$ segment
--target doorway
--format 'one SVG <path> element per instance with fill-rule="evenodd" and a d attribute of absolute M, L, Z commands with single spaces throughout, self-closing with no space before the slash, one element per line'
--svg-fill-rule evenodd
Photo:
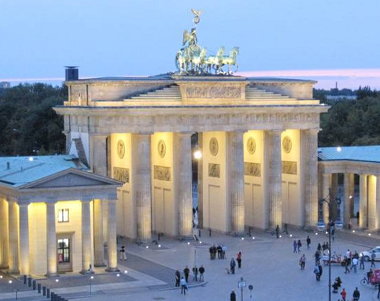
<path fill-rule="evenodd" d="M 68 272 L 72 272 L 72 235 L 68 235 L 61 234 L 57 236 L 57 255 L 58 269 L 57 269 L 59 273 Z"/>

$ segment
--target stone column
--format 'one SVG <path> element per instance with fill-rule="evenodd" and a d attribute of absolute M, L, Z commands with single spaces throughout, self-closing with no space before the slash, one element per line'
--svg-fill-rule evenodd
<path fill-rule="evenodd" d="M 376 175 L 376 210 L 376 228 L 379 229 L 380 229 L 380 175 Z"/>
<path fill-rule="evenodd" d="M 107 176 L 108 170 L 107 147 L 107 137 L 109 136 L 103 135 L 94 135 L 90 137 L 91 141 L 91 146 L 90 150 L 91 154 L 90 158 L 90 165 L 94 173 L 104 176 Z"/>
<path fill-rule="evenodd" d="M 116 223 L 116 200 L 112 199 L 110 199 L 106 202 L 108 202 L 108 215 L 107 219 L 108 223 L 108 238 L 107 242 L 108 248 L 108 266 L 106 270 L 110 272 L 117 271 L 117 242 Z"/>
<path fill-rule="evenodd" d="M 94 266 L 97 267 L 105 266 L 104 261 L 104 249 L 103 226 L 103 201 L 99 199 L 95 199 L 93 202 L 93 216 L 94 222 L 93 220 L 94 228 Z M 116 220 L 116 215 L 115 218 Z"/>
<path fill-rule="evenodd" d="M 152 215 L 151 214 L 152 199 L 151 184 L 151 134 L 134 134 L 132 137 L 132 150 L 133 158 L 132 165 L 134 177 L 133 181 L 134 189 L 134 195 L 137 211 L 137 235 L 139 240 L 147 242 L 151 240 Z"/>
<path fill-rule="evenodd" d="M 367 174 L 360 174 L 360 189 L 359 218 L 359 227 L 362 228 L 367 228 L 368 226 L 368 203 L 367 178 L 368 180 Z"/>
<path fill-rule="evenodd" d="M 53 276 L 57 274 L 57 249 L 56 226 L 56 220 L 55 201 L 46 203 L 46 225 L 47 229 L 46 233 L 47 237 L 46 239 L 47 243 L 47 276 Z"/>
<path fill-rule="evenodd" d="M 19 263 L 18 232 L 19 225 L 18 220 L 18 211 L 17 204 L 13 201 L 9 201 L 8 205 L 9 213 L 8 215 L 9 219 L 9 262 L 9 272 L 13 274 L 18 274 L 19 272 Z"/>
<path fill-rule="evenodd" d="M 268 167 L 266 171 L 267 177 L 267 189 L 269 208 L 269 227 L 274 228 L 278 225 L 282 228 L 282 170 L 281 147 L 281 136 L 282 130 L 273 130 L 265 132 L 265 145 L 264 149 L 266 160 L 268 163 Z"/>
<path fill-rule="evenodd" d="M 0 199 L 0 268 L 4 269 L 9 267 L 8 262 L 9 238 L 8 222 L 7 211 L 7 204 L 5 200 L 4 199 Z"/>
<path fill-rule="evenodd" d="M 348 227 L 351 217 L 353 213 L 352 207 L 353 203 L 353 191 L 352 193 L 354 175 L 350 173 L 345 173 L 344 176 L 344 189 L 343 210 L 343 225 L 344 227 Z"/>
<path fill-rule="evenodd" d="M 329 194 L 330 192 L 332 175 L 327 173 L 323 173 L 322 184 L 322 199 L 326 199 L 329 200 Z M 323 220 L 326 225 L 328 224 L 329 220 L 329 207 L 327 202 L 323 202 Z"/>
<path fill-rule="evenodd" d="M 301 139 L 302 159 L 303 166 L 301 167 L 303 171 L 304 183 L 304 203 L 305 225 L 310 226 L 315 226 L 318 221 L 318 135 L 319 129 L 309 129 L 301 132 Z"/>
<path fill-rule="evenodd" d="M 92 252 L 91 243 L 91 219 L 90 200 L 83 200 L 81 201 L 82 207 L 82 269 L 81 273 L 85 274 L 86 273 L 87 273 L 92 263 L 92 257 L 91 250 Z"/>
<path fill-rule="evenodd" d="M 236 233 L 243 234 L 244 232 L 245 221 L 244 202 L 244 162 L 243 143 L 243 139 L 244 131 L 235 131 L 228 133 L 228 151 L 227 156 L 228 162 L 228 166 L 227 185 L 230 197 L 231 215 L 231 219 L 232 231 Z"/>
<path fill-rule="evenodd" d="M 28 275 L 30 274 L 29 251 L 29 222 L 28 211 L 29 203 L 23 202 L 24 203 L 19 203 L 19 230 L 20 242 L 19 246 L 20 258 L 20 274 L 24 275 Z"/>
<path fill-rule="evenodd" d="M 191 236 L 192 232 L 192 216 L 193 218 L 192 209 L 193 208 L 192 201 L 192 161 L 191 138 L 192 133 L 174 133 L 174 155 L 175 181 L 176 201 L 178 205 L 178 234 L 181 236 Z"/>

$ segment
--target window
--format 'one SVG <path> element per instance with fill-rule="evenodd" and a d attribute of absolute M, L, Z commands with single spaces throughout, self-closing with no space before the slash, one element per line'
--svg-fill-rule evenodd
<path fill-rule="evenodd" d="M 64 239 L 58 239 L 58 263 L 66 263 L 70 262 L 70 239 L 66 238 L 62 238 Z"/>
<path fill-rule="evenodd" d="M 58 222 L 61 223 L 65 222 L 69 222 L 69 209 L 59 209 L 58 212 Z"/>

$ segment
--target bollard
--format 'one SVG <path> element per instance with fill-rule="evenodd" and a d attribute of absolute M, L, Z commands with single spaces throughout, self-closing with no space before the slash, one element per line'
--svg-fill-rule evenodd
<path fill-rule="evenodd" d="M 51 301 L 56 301 L 56 294 L 53 292 L 51 292 Z"/>
<path fill-rule="evenodd" d="M 46 297 L 49 298 L 50 298 L 50 290 L 48 287 L 46 290 Z"/>
<path fill-rule="evenodd" d="M 201 229 L 198 229 L 198 236 L 200 239 L 201 235 Z"/>
<path fill-rule="evenodd" d="M 28 277 L 28 287 L 31 287 L 32 285 L 32 278 L 30 277 Z"/>
<path fill-rule="evenodd" d="M 43 296 L 46 296 L 46 288 L 44 285 L 42 288 L 42 292 Z"/>
<path fill-rule="evenodd" d="M 32 282 L 32 286 L 33 290 L 36 290 L 36 280 L 33 280 Z"/>
<path fill-rule="evenodd" d="M 23 282 L 25 286 L 27 282 L 27 275 L 23 275 Z"/>
<path fill-rule="evenodd" d="M 39 294 L 41 293 L 41 285 L 39 282 L 37 285 L 37 289 Z"/>

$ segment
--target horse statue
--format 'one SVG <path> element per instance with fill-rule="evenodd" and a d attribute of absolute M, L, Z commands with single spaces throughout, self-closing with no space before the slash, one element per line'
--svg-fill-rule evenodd
<path fill-rule="evenodd" d="M 198 55 L 194 55 L 191 59 L 191 61 L 192 69 L 195 73 L 200 74 L 204 73 L 204 65 L 206 57 L 207 51 L 205 48 L 202 48 Z"/>
<path fill-rule="evenodd" d="M 228 69 L 227 74 L 231 74 L 232 73 L 230 69 L 231 66 L 236 66 L 236 68 L 235 72 L 236 72 L 238 67 L 237 62 L 237 56 L 239 53 L 239 47 L 235 47 L 230 51 L 229 56 L 224 56 L 222 60 L 222 66 L 227 65 Z"/>
<path fill-rule="evenodd" d="M 210 56 L 206 58 L 205 62 L 206 68 L 208 73 L 211 73 L 211 69 L 213 68 L 217 74 L 220 73 L 222 65 L 222 61 L 225 49 L 224 47 L 220 47 L 215 56 Z"/>

